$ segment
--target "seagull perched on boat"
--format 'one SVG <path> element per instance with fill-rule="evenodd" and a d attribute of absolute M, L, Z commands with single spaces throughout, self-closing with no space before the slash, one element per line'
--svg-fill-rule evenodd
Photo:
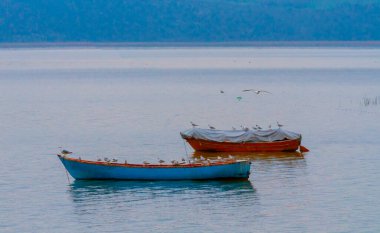
<path fill-rule="evenodd" d="M 256 128 L 259 130 L 263 129 L 258 125 L 256 123 Z"/>
<path fill-rule="evenodd" d="M 118 160 L 116 159 L 112 159 L 112 162 L 116 163 Z"/>
<path fill-rule="evenodd" d="M 181 160 L 182 162 L 186 162 L 186 161 L 183 157 Z"/>
<path fill-rule="evenodd" d="M 106 157 L 104 157 L 104 161 L 106 162 L 110 162 L 110 160 Z"/>
<path fill-rule="evenodd" d="M 216 128 L 210 125 L 208 125 L 210 129 L 215 130 Z"/>
<path fill-rule="evenodd" d="M 61 153 L 64 155 L 71 154 L 73 153 L 67 150 L 62 150 Z"/>
<path fill-rule="evenodd" d="M 241 91 L 245 92 L 252 91 L 253 92 L 257 94 L 257 95 L 261 93 L 273 94 L 271 92 L 263 90 L 248 89 L 246 89 Z"/>
<path fill-rule="evenodd" d="M 198 125 L 194 123 L 192 121 L 190 122 L 193 127 L 197 127 Z"/>
<path fill-rule="evenodd" d="M 277 120 L 277 126 L 280 128 L 284 126 L 285 125 L 280 124 Z"/>
<path fill-rule="evenodd" d="M 97 159 L 98 162 L 99 160 L 99 162 L 103 160 L 99 159 L 101 158 Z"/>
<path fill-rule="evenodd" d="M 170 162 L 174 165 L 178 165 L 178 161 L 174 160 L 173 160 Z"/>
<path fill-rule="evenodd" d="M 164 160 L 160 159 L 159 162 L 161 164 L 165 162 Z"/>
<path fill-rule="evenodd" d="M 145 161 L 143 161 L 143 164 L 146 165 L 151 164 L 149 162 Z"/>

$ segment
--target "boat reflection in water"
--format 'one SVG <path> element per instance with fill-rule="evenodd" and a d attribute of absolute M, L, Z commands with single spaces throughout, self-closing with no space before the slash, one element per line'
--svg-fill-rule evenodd
<path fill-rule="evenodd" d="M 255 190 L 250 181 L 232 180 L 196 181 L 190 180 L 186 181 L 126 181 L 104 180 L 74 180 L 70 185 L 69 193 L 71 193 L 72 197 L 75 202 L 86 201 L 90 201 L 96 199 L 100 200 L 105 197 L 110 197 L 121 198 L 125 201 L 134 201 L 164 197 L 168 197 L 175 198 L 177 195 L 181 198 L 185 197 L 195 199 L 200 198 L 204 195 L 211 196 L 216 195 L 221 198 L 225 198 L 234 196 L 238 197 L 255 193 Z"/>
<path fill-rule="evenodd" d="M 297 151 L 291 152 L 210 152 L 198 151 L 194 151 L 193 153 L 193 157 L 199 159 L 202 157 L 209 159 L 215 159 L 219 157 L 224 158 L 228 158 L 231 156 L 235 157 L 235 159 L 252 160 L 250 161 L 259 160 L 300 160 L 304 159 L 304 158 L 303 154 Z"/>

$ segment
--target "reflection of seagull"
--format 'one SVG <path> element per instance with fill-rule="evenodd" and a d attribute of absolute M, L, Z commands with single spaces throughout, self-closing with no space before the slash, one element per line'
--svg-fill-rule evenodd
<path fill-rule="evenodd" d="M 241 90 L 244 92 L 252 91 L 253 92 L 257 94 L 257 95 L 261 93 L 266 93 L 271 94 L 273 93 L 264 90 L 260 90 L 250 89 Z"/>
<path fill-rule="evenodd" d="M 215 127 L 214 127 L 210 125 L 208 125 L 210 129 L 215 130 Z"/>
<path fill-rule="evenodd" d="M 197 127 L 198 125 L 194 123 L 192 121 L 190 122 L 193 127 Z"/>
<path fill-rule="evenodd" d="M 280 124 L 277 120 L 277 124 L 279 128 L 283 127 L 285 125 Z"/>

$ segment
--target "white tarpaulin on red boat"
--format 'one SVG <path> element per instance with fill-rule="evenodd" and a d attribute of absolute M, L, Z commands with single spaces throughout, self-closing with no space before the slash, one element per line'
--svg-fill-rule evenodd
<path fill-rule="evenodd" d="M 192 128 L 187 130 L 180 133 L 183 138 L 189 138 L 200 139 L 219 142 L 237 142 L 235 143 L 244 142 L 270 142 L 284 140 L 288 139 L 289 140 L 301 138 L 301 134 L 285 130 L 280 128 L 276 129 L 260 130 L 261 131 L 251 130 L 246 131 L 242 130 L 216 130 L 196 128 Z"/>

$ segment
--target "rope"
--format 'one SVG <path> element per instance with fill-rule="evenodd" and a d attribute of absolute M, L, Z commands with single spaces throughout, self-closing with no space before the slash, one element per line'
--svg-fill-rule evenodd
<path fill-rule="evenodd" d="M 187 150 L 185 140 L 183 139 L 182 138 L 184 146 L 187 159 L 190 160 Z"/>

